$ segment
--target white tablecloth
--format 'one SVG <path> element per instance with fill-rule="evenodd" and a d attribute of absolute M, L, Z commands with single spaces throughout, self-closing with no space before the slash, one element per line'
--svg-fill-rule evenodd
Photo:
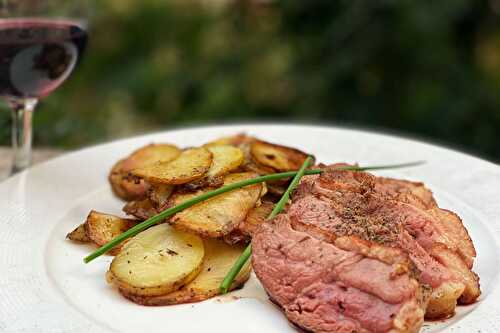
<path fill-rule="evenodd" d="M 6 147 L 0 147 L 0 181 L 6 178 L 10 169 L 12 155 L 11 157 L 11 149 Z M 39 163 L 48 160 L 65 152 L 61 150 L 42 148 L 40 149 L 34 149 L 33 154 L 33 164 Z"/>

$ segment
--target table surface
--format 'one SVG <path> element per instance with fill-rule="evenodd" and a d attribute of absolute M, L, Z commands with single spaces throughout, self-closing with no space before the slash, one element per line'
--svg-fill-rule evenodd
<path fill-rule="evenodd" d="M 0 147 L 0 181 L 8 177 L 9 172 L 11 164 L 12 153 L 10 148 L 4 147 Z M 55 149 L 47 148 L 37 148 L 33 150 L 33 165 L 47 160 L 55 157 L 64 153 L 64 151 Z"/>

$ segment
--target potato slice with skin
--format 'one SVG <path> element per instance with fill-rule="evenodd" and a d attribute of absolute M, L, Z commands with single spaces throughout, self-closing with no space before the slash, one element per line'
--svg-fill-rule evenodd
<path fill-rule="evenodd" d="M 169 162 L 177 158 L 181 154 L 181 150 L 177 146 L 169 144 L 150 144 L 133 152 L 130 157 L 125 160 L 123 167 L 125 171 L 130 171 L 139 168 L 147 166 L 160 162 Z"/>
<path fill-rule="evenodd" d="M 91 242 L 91 241 L 86 234 L 84 224 L 81 224 L 71 232 L 67 234 L 66 238 L 70 239 L 70 240 L 83 243 L 87 243 Z"/>
<path fill-rule="evenodd" d="M 268 167 L 263 166 L 256 163 L 252 160 L 245 163 L 243 167 L 245 171 L 254 172 L 260 175 L 263 175 L 272 174 L 276 172 L 275 170 Z"/>
<path fill-rule="evenodd" d="M 264 189 L 265 184 L 255 184 L 231 191 L 217 196 L 186 209 L 176 214 L 170 219 L 170 223 L 176 228 L 192 232 L 207 237 L 221 237 L 228 234 L 244 219 L 247 214 L 257 203 Z M 225 177 L 224 186 L 233 183 L 256 177 L 256 173 L 237 173 L 235 174 L 230 174 Z M 193 196 L 200 194 L 200 190 L 196 193 L 186 194 L 173 196 L 173 205 L 177 205 Z M 202 191 L 208 191 L 208 189 Z"/>
<path fill-rule="evenodd" d="M 259 175 L 263 175 L 273 173 L 275 173 L 275 170 L 269 167 L 261 166 L 263 165 L 258 165 L 253 159 L 251 153 L 251 142 L 246 142 L 239 145 L 239 148 L 243 151 L 244 155 L 244 162 L 242 166 L 242 170 L 243 169 L 250 172 L 255 172 L 259 174 Z M 257 140 L 252 140 L 255 141 Z"/>
<path fill-rule="evenodd" d="M 251 154 L 251 143 L 246 143 L 241 145 L 240 144 L 240 148 L 244 153 L 245 157 L 245 161 L 241 168 L 246 171 L 258 173 L 260 175 L 264 175 L 276 173 L 276 170 L 270 167 L 257 163 L 253 158 Z M 276 191 L 283 187 L 287 188 L 290 182 L 291 178 L 282 179 L 271 181 L 266 182 L 266 184 L 273 186 Z M 278 192 L 271 189 L 269 190 L 273 193 Z"/>
<path fill-rule="evenodd" d="M 238 168 L 244 162 L 244 155 L 241 149 L 228 145 L 217 145 L 206 148 L 212 153 L 213 157 L 212 164 L 205 177 L 188 184 L 185 186 L 190 189 L 194 189 L 206 186 L 221 186 L 224 181 L 223 176 Z"/>
<path fill-rule="evenodd" d="M 107 243 L 119 235 L 137 224 L 138 220 L 120 218 L 116 216 L 95 211 L 91 211 L 83 225 L 84 227 L 85 233 L 89 240 L 98 246 L 101 246 Z M 110 253 L 108 254 L 115 255 L 121 250 L 121 245 L 119 245 L 108 252 Z"/>
<path fill-rule="evenodd" d="M 173 184 L 175 185 L 187 183 L 203 177 L 208 171 L 212 163 L 212 153 L 208 150 L 204 148 L 193 148 L 184 151 L 175 159 L 170 162 L 161 162 L 146 167 L 133 170 L 132 173 L 137 176 L 143 178 L 152 183 L 169 184 Z"/>
<path fill-rule="evenodd" d="M 169 294 L 158 296 L 137 296 L 121 290 L 122 295 L 136 303 L 148 306 L 159 306 L 197 302 L 205 300 L 220 294 L 219 286 L 235 262 L 244 250 L 244 246 L 231 246 L 226 244 L 222 241 L 214 239 L 204 239 L 205 253 L 205 258 L 199 275 L 193 280 L 180 289 Z M 242 286 L 248 280 L 251 270 L 250 262 L 248 262 L 239 273 L 231 286 L 230 291 Z"/>
<path fill-rule="evenodd" d="M 207 149 L 212 153 L 213 157 L 213 162 L 210 168 L 207 173 L 207 178 L 213 178 L 222 176 L 227 174 L 237 168 L 242 164 L 244 160 L 244 156 L 242 150 L 233 146 L 225 145 L 210 147 Z"/>
<path fill-rule="evenodd" d="M 106 279 L 125 293 L 132 295 L 145 296 L 159 296 L 175 291 L 195 278 L 201 269 L 205 252 L 202 239 L 195 235 L 173 229 L 169 224 L 160 224 L 141 232 L 124 245 L 122 251 L 113 259 Z"/>
<path fill-rule="evenodd" d="M 265 222 L 267 218 L 272 211 L 275 204 L 269 201 L 263 201 L 261 204 L 251 209 L 245 218 L 238 226 L 238 227 L 229 234 L 223 237 L 223 239 L 227 244 L 231 245 L 249 242 L 253 234 L 261 224 Z"/>
<path fill-rule="evenodd" d="M 212 190 L 211 188 L 202 188 L 204 189 L 199 189 L 193 192 L 186 192 L 181 190 L 177 192 L 174 192 L 171 197 L 168 204 L 169 207 L 173 207 L 178 205 L 185 201 L 186 201 L 202 194 L 208 192 Z"/>
<path fill-rule="evenodd" d="M 142 179 L 136 177 L 130 174 L 127 174 L 121 178 L 121 182 L 120 185 L 126 199 L 124 200 L 140 200 L 146 197 L 147 192 L 150 188 L 150 184 L 149 184 Z"/>
<path fill-rule="evenodd" d="M 283 172 L 293 170 L 298 170 L 308 156 L 307 154 L 299 150 L 293 148 L 258 140 L 252 143 L 250 149 L 251 155 L 255 162 L 265 167 L 270 167 L 277 171 Z"/>
<path fill-rule="evenodd" d="M 142 180 L 130 177 L 129 172 L 137 168 L 145 167 L 158 162 L 168 162 L 180 156 L 181 150 L 174 145 L 166 144 L 150 144 L 135 151 L 128 157 L 117 162 L 113 167 L 109 175 L 109 180 L 113 190 L 117 196 L 125 200 L 132 200 L 144 197 L 149 186 Z"/>
<path fill-rule="evenodd" d="M 133 200 L 142 199 L 145 195 L 150 186 L 143 180 L 136 177 L 131 176 L 129 173 L 122 170 L 122 166 L 125 160 L 119 160 L 113 167 L 109 175 L 108 179 L 115 195 L 124 200 Z"/>
<path fill-rule="evenodd" d="M 287 186 L 285 185 L 271 184 L 269 183 L 265 185 L 267 185 L 268 191 L 270 194 L 276 197 L 281 198 L 286 191 L 287 190 Z"/>
<path fill-rule="evenodd" d="M 205 144 L 204 147 L 210 147 L 223 145 L 227 145 L 238 146 L 242 144 L 252 142 L 256 140 L 256 138 L 247 135 L 243 133 L 241 133 L 236 135 L 225 137 L 219 138 Z"/>
<path fill-rule="evenodd" d="M 264 201 L 261 205 L 254 207 L 247 215 L 244 221 L 240 224 L 238 228 L 245 234 L 251 236 L 257 230 L 260 225 L 264 223 L 274 208 L 275 204 L 268 201 Z"/>
<path fill-rule="evenodd" d="M 174 185 L 164 184 L 152 184 L 150 189 L 148 192 L 148 197 L 149 199 L 156 208 L 161 208 L 165 206 L 168 202 L 169 199 L 173 192 L 175 186 Z"/>
<path fill-rule="evenodd" d="M 134 216 L 140 220 L 145 220 L 159 213 L 154 206 L 150 199 L 145 199 L 138 201 L 131 201 L 126 204 L 125 205 L 122 210 L 128 215 Z"/>

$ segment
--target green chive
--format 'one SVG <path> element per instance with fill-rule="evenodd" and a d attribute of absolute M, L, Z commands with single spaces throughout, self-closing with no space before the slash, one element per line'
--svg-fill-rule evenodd
<path fill-rule="evenodd" d="M 104 254 L 125 240 L 136 235 L 142 231 L 166 219 L 183 210 L 215 196 L 249 185 L 257 184 L 263 182 L 277 180 L 285 178 L 293 177 L 297 175 L 297 171 L 292 171 L 288 172 L 278 173 L 261 176 L 224 186 L 212 191 L 200 195 L 184 202 L 174 207 L 167 209 L 126 231 L 115 238 L 84 258 L 84 262 L 87 263 Z M 413 162 L 411 163 L 392 165 L 364 167 L 353 166 L 341 167 L 338 169 L 347 170 L 356 170 L 360 171 L 398 168 L 418 165 L 424 162 Z M 323 170 L 318 169 L 314 170 L 306 170 L 303 174 L 308 175 L 320 174 Z"/>

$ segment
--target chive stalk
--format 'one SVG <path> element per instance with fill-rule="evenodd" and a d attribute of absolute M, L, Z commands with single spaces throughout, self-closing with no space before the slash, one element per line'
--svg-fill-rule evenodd
<path fill-rule="evenodd" d="M 119 235 L 84 258 L 84 263 L 88 263 L 98 257 L 104 254 L 119 244 L 126 239 L 134 236 L 148 228 L 185 209 L 218 195 L 243 187 L 264 182 L 293 177 L 297 175 L 298 171 L 292 171 L 288 172 L 278 173 L 261 176 L 227 185 L 206 193 L 200 195 L 184 202 L 174 207 L 167 209 L 136 225 L 130 229 Z M 387 169 L 399 168 L 419 165 L 424 162 L 412 162 L 410 163 L 380 166 L 370 166 L 366 167 L 352 166 L 339 167 L 340 170 L 346 170 L 361 171 Z M 309 175 L 320 174 L 323 170 L 320 169 L 304 170 L 304 175 Z"/>

